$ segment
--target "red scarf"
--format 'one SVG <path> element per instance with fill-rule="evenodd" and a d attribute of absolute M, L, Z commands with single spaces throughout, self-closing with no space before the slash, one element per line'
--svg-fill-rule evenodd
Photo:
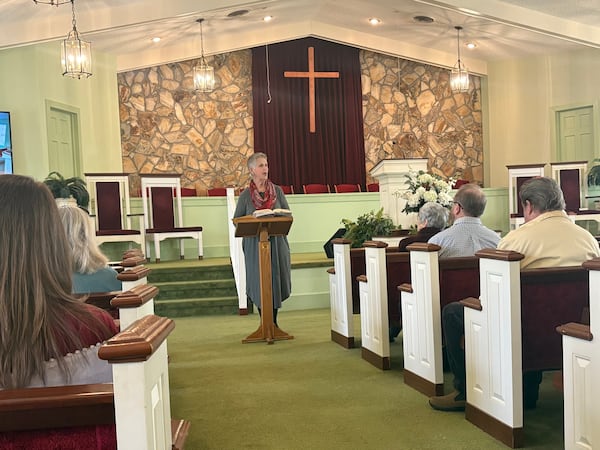
<path fill-rule="evenodd" d="M 276 201 L 276 196 L 275 185 L 271 181 L 267 179 L 265 186 L 265 191 L 263 195 L 259 192 L 256 185 L 252 179 L 249 186 L 251 199 L 253 204 L 256 209 L 272 209 L 272 208 Z"/>

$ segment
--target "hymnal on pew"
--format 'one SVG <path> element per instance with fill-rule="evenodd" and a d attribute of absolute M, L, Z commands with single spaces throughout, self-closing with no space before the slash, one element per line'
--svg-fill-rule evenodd
<path fill-rule="evenodd" d="M 284 209 L 279 208 L 275 209 L 262 209 L 254 211 L 252 214 L 253 217 L 256 218 L 268 216 L 291 216 L 292 214 L 291 210 L 287 209 Z"/>

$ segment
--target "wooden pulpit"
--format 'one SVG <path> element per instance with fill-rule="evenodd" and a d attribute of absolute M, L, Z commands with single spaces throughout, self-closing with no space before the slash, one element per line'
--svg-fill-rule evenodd
<path fill-rule="evenodd" d="M 293 220 L 290 216 L 274 216 L 255 218 L 249 215 L 232 219 L 236 227 L 235 237 L 259 237 L 258 247 L 261 300 L 261 323 L 258 329 L 241 341 L 245 343 L 264 341 L 271 345 L 275 340 L 293 339 L 293 337 L 276 326 L 273 321 L 272 277 L 271 254 L 269 236 L 287 236 Z"/>

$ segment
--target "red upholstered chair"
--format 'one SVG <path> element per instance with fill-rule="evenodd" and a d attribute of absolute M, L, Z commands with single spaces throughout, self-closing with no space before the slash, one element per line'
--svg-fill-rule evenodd
<path fill-rule="evenodd" d="M 294 194 L 294 186 L 292 185 L 280 185 L 281 188 L 285 195 L 286 194 Z"/>
<path fill-rule="evenodd" d="M 559 185 L 563 193 L 566 205 L 566 209 L 567 213 L 575 214 L 579 214 L 581 209 L 586 207 L 587 185 L 587 180 L 585 176 L 587 172 L 587 161 L 578 161 L 576 162 L 569 162 L 551 163 L 552 176 Z"/>
<path fill-rule="evenodd" d="M 193 197 L 197 196 L 197 193 L 195 188 L 186 188 L 182 187 L 181 190 L 181 196 L 184 197 Z M 175 194 L 176 196 L 176 191 Z"/>
<path fill-rule="evenodd" d="M 367 184 L 367 192 L 379 192 L 379 183 L 369 183 L 371 184 Z"/>
<path fill-rule="evenodd" d="M 178 239 L 180 247 L 180 258 L 184 260 L 184 239 L 190 238 L 198 240 L 198 256 L 201 260 L 203 256 L 202 231 L 202 226 L 183 227 L 183 208 L 180 194 L 181 190 L 179 174 L 141 174 L 141 185 L 145 232 L 147 239 L 152 239 L 154 243 L 156 263 L 160 261 L 160 242 L 166 239 Z M 150 243 L 146 242 L 146 256 L 150 256 Z"/>
<path fill-rule="evenodd" d="M 334 187 L 336 193 L 344 193 L 361 192 L 361 188 L 359 184 L 335 184 Z"/>
<path fill-rule="evenodd" d="M 133 242 L 139 244 L 140 248 L 144 249 L 145 239 L 143 230 L 132 228 L 131 218 L 142 214 L 131 214 L 129 192 L 128 173 L 85 173 L 86 181 L 90 195 L 90 215 L 95 219 L 96 239 L 99 244 L 110 242 Z"/>
<path fill-rule="evenodd" d="M 303 185 L 303 188 L 304 194 L 311 194 L 330 193 L 329 185 L 325 184 L 305 184 L 307 185 Z"/>
<path fill-rule="evenodd" d="M 226 196 L 227 194 L 227 188 L 223 187 L 218 187 L 216 188 L 212 188 L 207 190 L 207 195 L 210 196 Z"/>
<path fill-rule="evenodd" d="M 459 189 L 462 186 L 470 183 L 469 180 L 463 179 L 457 179 L 453 187 L 451 188 L 455 189 Z"/>

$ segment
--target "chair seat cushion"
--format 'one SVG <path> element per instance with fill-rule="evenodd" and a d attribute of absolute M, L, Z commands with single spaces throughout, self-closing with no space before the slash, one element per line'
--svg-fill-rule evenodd
<path fill-rule="evenodd" d="M 203 227 L 174 227 L 172 228 L 165 229 L 157 228 L 152 228 L 146 229 L 146 233 L 158 233 L 181 232 L 199 232 L 203 231 Z"/>
<path fill-rule="evenodd" d="M 99 236 L 123 235 L 139 235 L 141 231 L 137 230 L 116 229 L 114 230 L 100 230 L 96 231 L 96 235 Z"/>

